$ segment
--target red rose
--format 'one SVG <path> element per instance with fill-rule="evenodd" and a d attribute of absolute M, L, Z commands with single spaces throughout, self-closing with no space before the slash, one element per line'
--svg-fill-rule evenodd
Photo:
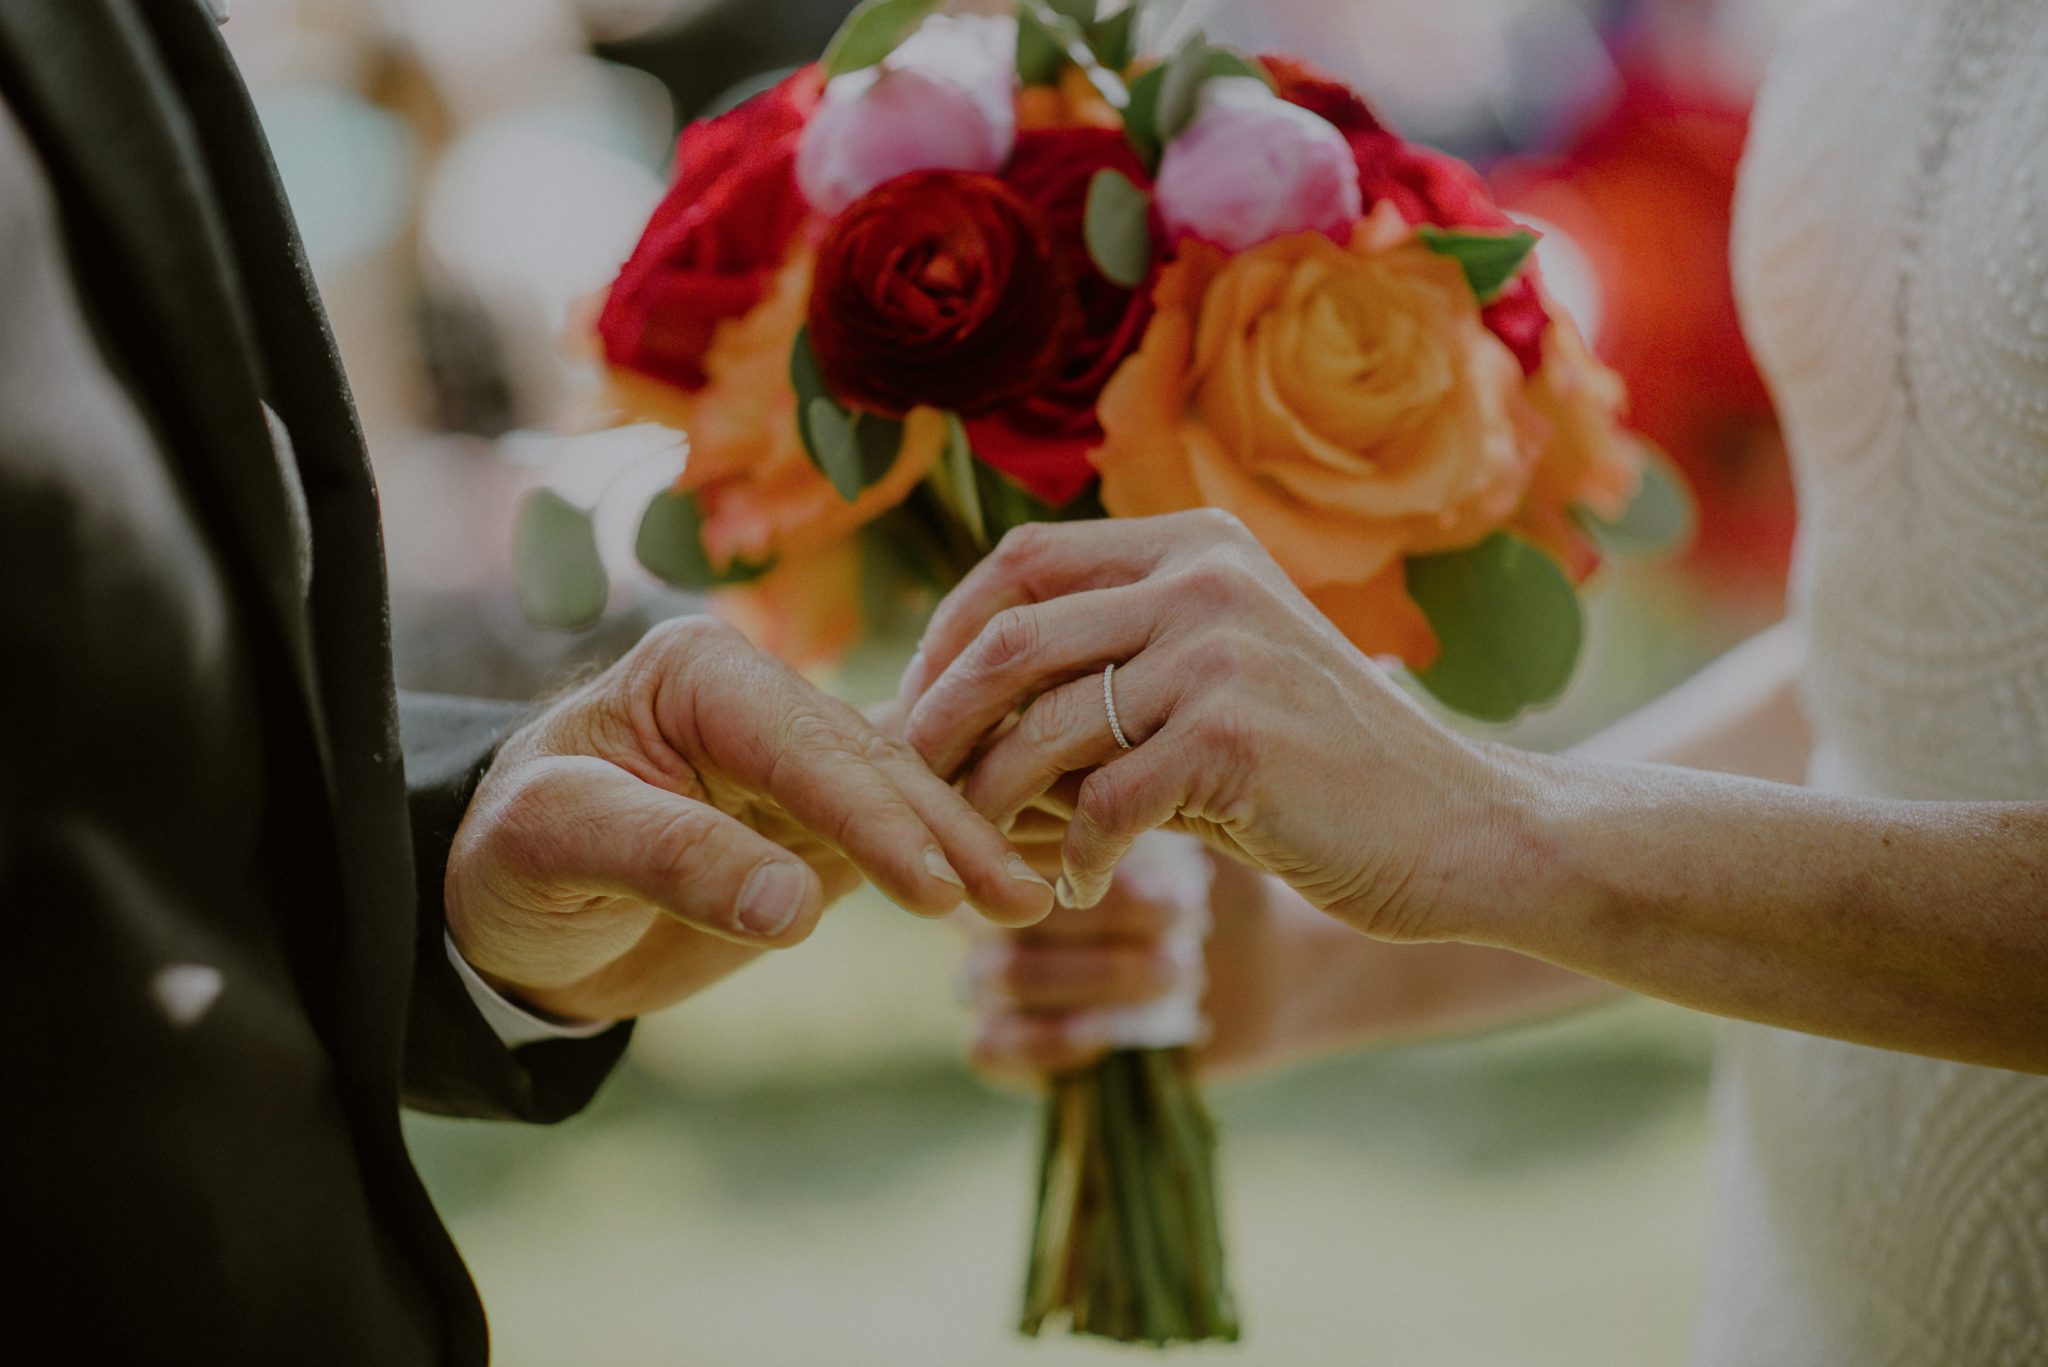
<path fill-rule="evenodd" d="M 1310 110 L 1332 124 L 1349 139 L 1362 134 L 1389 131 L 1369 105 L 1351 89 L 1307 62 L 1288 55 L 1260 55 L 1258 62 L 1272 78 L 1277 92 L 1282 98 Z"/>
<path fill-rule="evenodd" d="M 1351 90 L 1303 62 L 1283 56 L 1261 56 L 1260 61 L 1273 76 L 1280 96 L 1325 118 L 1344 134 L 1358 163 L 1365 207 L 1390 199 L 1409 223 L 1484 230 L 1507 230 L 1517 225 L 1498 207 L 1483 178 L 1466 162 L 1409 142 L 1380 121 L 1367 104 Z M 1513 352 L 1526 375 L 1533 375 L 1542 363 L 1541 342 L 1549 321 L 1536 288 L 1536 272 L 1533 263 L 1484 312 L 1485 323 Z"/>
<path fill-rule="evenodd" d="M 1068 331 L 1044 383 L 1013 403 L 968 424 L 976 456 L 1043 501 L 1058 507 L 1071 502 L 1097 477 L 1088 456 L 1103 437 L 1095 404 L 1110 377 L 1138 344 L 1152 315 L 1151 290 L 1122 288 L 1099 273 L 1085 244 L 1084 221 L 1088 190 L 1098 170 L 1114 169 L 1142 188 L 1150 183 L 1139 159 L 1120 131 L 1100 128 L 1062 128 L 1021 133 L 1003 179 L 1014 192 L 1042 215 L 1064 260 L 1076 303 L 1074 326 Z M 1155 259 L 1163 255 L 1164 239 L 1155 226 Z"/>
<path fill-rule="evenodd" d="M 1044 384 L 1068 325 L 1073 298 L 1065 266 L 1042 216 L 999 181 L 989 176 L 935 170 L 902 176 L 869 192 L 834 221 L 820 244 L 808 316 L 809 337 L 826 383 L 841 400 L 860 409 L 897 416 L 921 405 L 975 415 L 1003 405 Z"/>
<path fill-rule="evenodd" d="M 688 126 L 678 142 L 676 179 L 609 293 L 597 327 L 609 362 L 691 391 L 705 384 L 703 361 L 719 323 L 750 311 L 760 301 L 809 212 L 794 180 L 795 151 L 803 125 L 818 101 L 823 82 L 815 68 L 807 68 L 720 117 Z"/>

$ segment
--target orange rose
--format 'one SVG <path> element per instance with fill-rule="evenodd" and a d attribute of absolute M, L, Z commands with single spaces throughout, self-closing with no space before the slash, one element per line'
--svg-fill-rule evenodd
<path fill-rule="evenodd" d="M 849 504 L 817 470 L 802 447 L 795 416 L 796 397 L 789 373 L 790 355 L 808 305 L 813 258 L 805 249 L 784 265 L 764 300 L 749 313 L 720 325 L 705 359 L 706 386 L 691 394 L 617 374 L 614 382 L 624 406 L 635 414 L 688 432 L 693 450 L 676 488 L 697 493 L 704 520 L 704 549 L 714 567 L 807 556 L 836 543 L 902 501 L 935 465 L 946 437 L 943 416 L 932 410 L 915 410 L 906 418 L 903 444 L 891 472 Z"/>
<path fill-rule="evenodd" d="M 1118 516 L 1143 516 L 1208 505 L 1239 515 L 1316 604 L 1362 649 L 1425 665 L 1435 654 L 1434 634 L 1406 592 L 1401 563 L 1407 556 L 1468 546 L 1510 522 L 1522 502 L 1544 434 L 1514 356 L 1486 327 L 1459 265 L 1419 243 L 1391 205 L 1377 209 L 1343 246 L 1318 233 L 1293 234 L 1228 258 L 1201 243 L 1187 243 L 1157 283 L 1158 312 L 1143 345 L 1111 381 L 1100 406 L 1106 441 L 1095 453 L 1106 508 Z"/>
<path fill-rule="evenodd" d="M 1064 69 L 1056 85 L 1024 87 L 1017 95 L 1018 131 L 1082 127 L 1110 128 L 1120 132 L 1123 127 L 1122 117 L 1103 98 L 1077 68 L 1069 66 Z"/>
<path fill-rule="evenodd" d="M 1584 580 L 1599 564 L 1599 555 L 1570 512 L 1580 506 L 1609 521 L 1625 511 L 1641 481 L 1642 443 L 1619 424 L 1627 395 L 1622 380 L 1594 357 L 1571 319 L 1545 300 L 1553 321 L 1543 337 L 1542 364 L 1527 386 L 1530 399 L 1549 426 L 1549 436 L 1533 474 L 1526 503 L 1516 528 L 1558 559 L 1576 582 Z"/>

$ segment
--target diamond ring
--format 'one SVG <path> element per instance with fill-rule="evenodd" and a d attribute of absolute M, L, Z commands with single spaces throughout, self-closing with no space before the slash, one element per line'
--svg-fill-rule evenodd
<path fill-rule="evenodd" d="M 1106 667 L 1103 676 L 1103 698 L 1110 730 L 1118 746 L 1124 750 L 1130 750 L 1134 748 L 1122 729 L 1116 705 L 1114 687 L 1114 676 L 1117 666 L 1113 663 Z"/>

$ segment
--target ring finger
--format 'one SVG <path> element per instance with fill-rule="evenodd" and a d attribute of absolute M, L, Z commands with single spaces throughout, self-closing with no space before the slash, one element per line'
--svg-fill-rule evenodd
<path fill-rule="evenodd" d="M 1025 711 L 1019 723 L 980 756 L 962 788 L 969 802 L 999 826 L 1017 814 L 1066 775 L 1104 765 L 1154 733 L 1171 707 L 1162 681 L 1168 674 L 1151 651 L 1129 664 L 1086 676 L 1039 696 Z M 1112 708 L 1127 744 L 1120 744 L 1111 723 Z"/>

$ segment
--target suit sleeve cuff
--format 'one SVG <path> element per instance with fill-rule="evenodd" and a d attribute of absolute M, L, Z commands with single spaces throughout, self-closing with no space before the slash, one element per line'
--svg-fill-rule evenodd
<path fill-rule="evenodd" d="M 492 987 L 465 959 L 448 932 L 444 930 L 444 946 L 449 960 L 479 1013 L 501 1041 L 510 1049 L 549 1040 L 580 1040 L 594 1038 L 613 1028 L 617 1021 L 580 1022 L 559 1020 L 543 1016 L 518 1005 Z"/>

